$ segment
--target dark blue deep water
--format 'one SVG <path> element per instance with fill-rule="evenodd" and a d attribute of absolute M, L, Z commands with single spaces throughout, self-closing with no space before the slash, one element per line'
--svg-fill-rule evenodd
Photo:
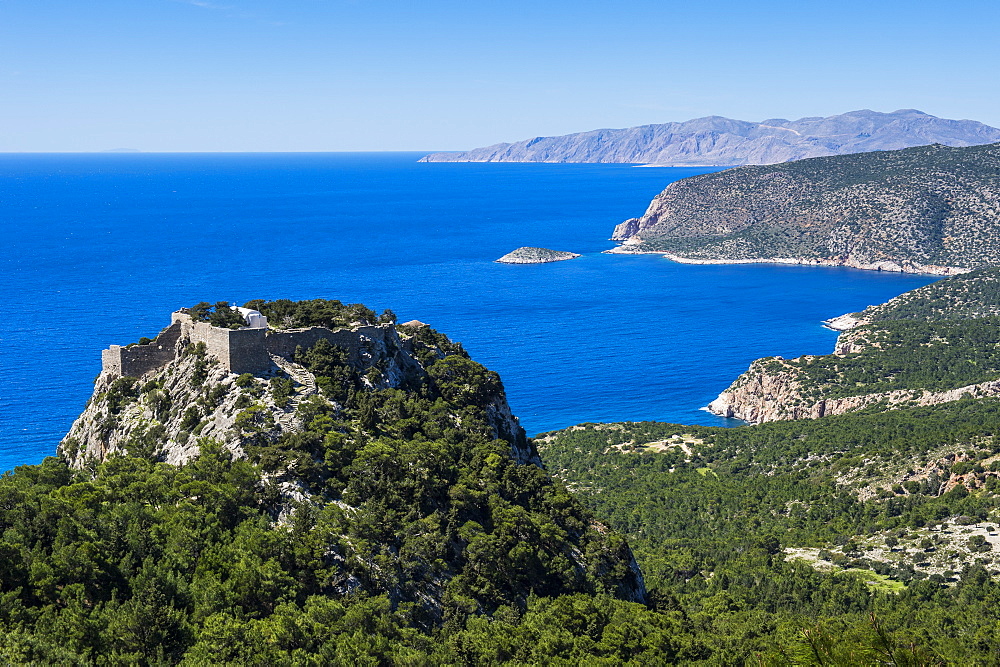
<path fill-rule="evenodd" d="M 417 318 L 463 342 L 476 360 L 501 373 L 514 411 L 530 434 L 587 421 L 654 420 L 723 425 L 724 421 L 700 410 L 757 356 L 830 352 L 836 334 L 820 327 L 820 320 L 865 307 L 931 281 L 929 277 L 834 269 L 764 265 L 694 266 L 674 264 L 657 256 L 602 255 L 614 224 L 642 213 L 651 198 L 672 180 L 709 170 L 582 164 L 419 164 L 416 154 L 0 155 L 0 238 L 4 307 L 0 317 L 0 471 L 50 455 L 84 405 L 100 367 L 100 349 L 158 333 L 174 309 L 201 301 L 323 297 L 393 309 L 403 321 Z M 581 259 L 547 265 L 503 266 L 492 260 L 523 244 L 584 253 Z"/>

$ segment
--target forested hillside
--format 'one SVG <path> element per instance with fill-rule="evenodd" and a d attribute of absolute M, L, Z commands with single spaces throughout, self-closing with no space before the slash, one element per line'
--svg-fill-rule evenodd
<path fill-rule="evenodd" d="M 545 641 L 555 642 L 551 652 L 626 660 L 638 656 L 663 659 L 678 649 L 670 632 L 677 619 L 645 615 L 646 590 L 629 548 L 542 469 L 516 421 L 511 422 L 499 377 L 470 359 L 460 346 L 424 325 L 386 332 L 387 347 L 361 337 L 365 355 L 352 355 L 325 340 L 295 351 L 294 360 L 278 359 L 268 377 L 227 374 L 203 347 L 179 340 L 177 359 L 139 379 L 101 377 L 89 405 L 88 438 L 63 441 L 62 458 L 20 468 L 0 480 L 0 660 L 10 663 L 185 663 L 436 664 L 533 655 Z M 367 325 L 372 311 L 334 302 L 251 302 L 284 325 Z M 615 641 L 617 631 L 644 637 L 639 644 Z M 580 616 L 586 631 L 561 632 Z M 212 429 L 226 438 L 222 442 L 202 435 Z"/>
<path fill-rule="evenodd" d="M 1000 402 L 967 400 L 939 406 L 767 424 L 733 429 L 686 426 L 650 422 L 586 425 L 544 435 L 536 440 L 550 469 L 591 506 L 599 518 L 626 535 L 635 550 L 657 608 L 683 609 L 692 636 L 700 640 L 715 661 L 734 665 L 758 660 L 788 665 L 796 651 L 801 664 L 991 664 L 1000 648 L 995 630 L 1000 599 L 997 511 L 1000 506 Z"/>
<path fill-rule="evenodd" d="M 788 360 L 776 356 L 757 360 L 708 406 L 715 413 L 752 422 L 821 417 L 854 411 L 878 405 L 889 407 L 941 404 L 964 397 L 1000 396 L 1000 318 L 994 314 L 1000 310 L 1000 269 L 989 268 L 945 279 L 897 297 L 887 303 L 830 321 L 849 329 L 840 334 L 832 355 L 810 355 Z"/>
<path fill-rule="evenodd" d="M 935 282 L 903 294 L 883 304 L 873 305 L 853 316 L 866 323 L 901 320 L 929 321 L 978 318 L 1000 316 L 1000 268 L 988 267 Z"/>
<path fill-rule="evenodd" d="M 722 395 L 756 409 L 761 424 L 729 429 L 657 423 L 587 424 L 539 436 L 535 441 L 551 471 L 588 502 L 598 517 L 628 537 L 644 570 L 652 599 L 683 610 L 715 659 L 731 665 L 755 660 L 812 664 L 994 664 L 1000 647 L 996 634 L 1000 583 L 1000 399 L 987 395 L 1000 377 L 1000 321 L 995 315 L 1000 299 L 998 269 L 985 269 L 939 281 L 854 315 L 856 327 L 841 334 L 834 354 L 791 359 L 760 359 Z"/>
<path fill-rule="evenodd" d="M 0 477 L 0 660 L 13 664 L 595 664 L 991 664 L 1000 652 L 1000 524 L 1000 399 L 964 397 L 930 406 L 874 404 L 851 414 L 728 429 L 644 422 L 581 425 L 528 440 L 507 408 L 502 381 L 442 334 L 422 324 L 396 325 L 391 312 L 316 300 L 248 303 L 281 327 L 336 327 L 352 349 L 321 341 L 277 356 L 266 377 L 229 373 L 200 345 L 179 339 L 174 360 L 140 378 L 100 377 L 79 425 L 53 458 Z M 928 386 L 980 379 L 996 372 L 996 316 L 970 312 L 974 300 L 988 309 L 990 271 L 941 282 L 901 301 L 912 312 L 934 315 L 881 321 L 846 332 L 859 347 L 836 356 L 853 369 L 832 377 L 801 361 L 814 387 L 847 395 L 866 383 Z M 199 319 L 223 327 L 239 326 L 223 304 L 190 308 Z"/>

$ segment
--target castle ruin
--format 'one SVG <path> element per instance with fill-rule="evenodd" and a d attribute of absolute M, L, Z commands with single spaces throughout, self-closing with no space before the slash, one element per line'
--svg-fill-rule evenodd
<path fill-rule="evenodd" d="M 322 338 L 348 351 L 348 364 L 363 365 L 375 341 L 392 344 L 396 347 L 404 347 L 391 324 L 357 326 L 351 329 L 332 330 L 322 327 L 281 330 L 270 329 L 264 316 L 257 311 L 239 308 L 248 325 L 239 329 L 222 328 L 194 319 L 183 310 L 172 313 L 171 322 L 151 343 L 125 346 L 113 345 L 102 351 L 102 371 L 116 378 L 126 376 L 137 377 L 161 367 L 177 358 L 188 345 L 203 343 L 207 353 L 229 371 L 238 374 L 249 373 L 259 377 L 269 373 L 275 368 L 271 356 L 275 355 L 292 360 L 298 346 L 308 349 Z"/>

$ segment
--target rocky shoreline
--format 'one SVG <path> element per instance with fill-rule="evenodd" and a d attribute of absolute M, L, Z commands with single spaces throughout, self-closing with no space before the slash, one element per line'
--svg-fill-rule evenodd
<path fill-rule="evenodd" d="M 676 263 L 698 265 L 772 264 L 814 266 L 842 267 L 866 270 L 941 276 L 945 277 L 970 272 L 970 268 L 889 261 L 869 262 L 860 262 L 851 258 L 841 259 L 817 259 L 788 257 L 784 258 L 743 258 L 695 259 L 663 251 L 631 250 L 626 243 L 603 252 L 610 254 L 657 254 Z"/>
<path fill-rule="evenodd" d="M 995 308 L 1000 298 L 995 288 L 1000 269 L 988 269 L 936 282 L 890 300 L 885 304 L 824 320 L 824 327 L 840 332 L 830 355 L 806 355 L 790 360 L 777 356 L 758 358 L 704 409 L 717 416 L 739 419 L 753 424 L 778 420 L 811 419 L 853 412 L 878 405 L 883 409 L 937 405 L 967 398 L 1000 397 L 1000 372 L 988 352 L 979 351 L 972 361 L 978 372 L 933 372 L 956 362 L 955 354 L 927 353 L 928 348 L 950 349 L 976 337 L 994 341 L 996 325 L 985 319 L 981 326 L 972 323 L 981 317 L 997 319 Z M 896 384 L 898 374 L 912 374 L 921 367 L 930 374 Z M 977 303 L 977 310 L 969 311 L 968 303 Z"/>
<path fill-rule="evenodd" d="M 938 392 L 933 392 L 921 389 L 892 391 L 808 402 L 799 394 L 797 383 L 779 375 L 771 376 L 761 374 L 739 387 L 726 389 L 704 409 L 720 417 L 740 419 L 751 424 L 773 421 L 800 419 L 814 419 L 857 411 L 873 405 L 884 404 L 887 409 L 904 406 L 928 406 L 951 402 L 966 398 L 983 398 L 1000 396 L 1000 381 L 996 380 L 973 384 Z"/>

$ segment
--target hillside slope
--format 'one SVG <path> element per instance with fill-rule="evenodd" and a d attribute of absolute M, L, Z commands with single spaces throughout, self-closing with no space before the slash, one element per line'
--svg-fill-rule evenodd
<path fill-rule="evenodd" d="M 612 236 L 623 243 L 615 252 L 662 252 L 675 261 L 699 263 L 772 262 L 847 266 L 859 268 L 952 275 L 975 267 L 1000 265 L 1000 144 L 962 148 L 927 146 L 896 151 L 817 158 L 770 166 L 744 167 L 687 178 L 671 184 L 651 202 L 644 216 L 620 223 Z"/>
<path fill-rule="evenodd" d="M 1000 445 L 995 435 L 1000 427 L 1000 402 L 981 398 L 928 407 L 724 428 L 645 422 L 585 424 L 539 436 L 535 441 L 551 470 L 591 506 L 601 520 L 627 535 L 645 572 L 652 596 L 666 608 L 682 609 L 695 635 L 708 644 L 711 664 L 896 665 L 991 664 L 998 650 L 996 599 L 1000 599 L 1000 514 Z"/>
<path fill-rule="evenodd" d="M 503 143 L 464 152 L 431 153 L 420 160 L 427 162 L 560 162 L 646 163 L 673 166 L 731 166 L 753 164 L 772 164 L 814 157 L 896 149 L 937 143 L 952 146 L 969 146 L 1000 141 L 1000 130 L 974 121 L 941 119 L 910 108 L 889 113 L 861 110 L 824 118 L 813 117 L 796 120 L 770 119 L 758 123 L 713 116 L 686 121 L 619 129 L 604 129 L 555 137 L 539 137 L 515 143 Z"/>
<path fill-rule="evenodd" d="M 471 360 L 461 347 L 425 325 L 394 326 L 390 312 L 378 318 L 361 306 L 317 300 L 248 303 L 284 327 L 339 327 L 339 345 L 321 337 L 310 347 L 298 346 L 263 373 L 234 375 L 200 343 L 178 338 L 172 359 L 136 378 L 103 373 L 84 414 L 60 446 L 61 458 L 21 468 L 0 480 L 0 654 L 4 663 L 87 663 L 100 656 L 131 664 L 215 663 L 264 664 L 456 664 L 455 647 L 436 647 L 430 636 L 443 629 L 496 655 L 475 619 L 497 616 L 514 631 L 522 615 L 566 616 L 546 606 L 576 595 L 611 614 L 643 615 L 647 596 L 641 574 L 625 541 L 602 525 L 541 468 L 536 451 L 510 415 L 499 376 Z M 620 652 L 618 646 L 599 644 L 601 627 L 619 624 L 606 617 L 586 651 Z M 671 645 L 663 638 L 636 651 L 655 658 Z M 537 639 L 526 627 L 523 651 L 529 662 Z M 205 307 L 180 314 L 209 319 Z"/>

